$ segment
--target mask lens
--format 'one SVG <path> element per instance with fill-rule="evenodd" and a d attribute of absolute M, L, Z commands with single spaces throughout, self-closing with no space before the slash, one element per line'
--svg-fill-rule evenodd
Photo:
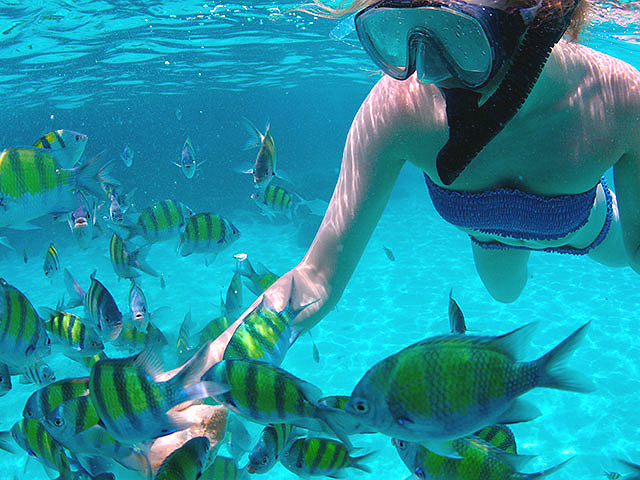
<path fill-rule="evenodd" d="M 356 27 L 362 43 L 374 61 L 384 68 L 386 73 L 397 79 L 405 79 L 417 68 L 423 70 L 424 78 L 445 78 L 442 69 L 446 67 L 451 76 L 458 78 L 465 86 L 477 86 L 484 82 L 492 71 L 492 49 L 484 29 L 478 21 L 470 15 L 443 6 L 441 7 L 425 7 L 403 8 L 379 7 L 366 10 L 356 17 Z M 431 58 L 419 59 L 420 54 Z M 430 72 L 429 67 L 436 69 Z"/>

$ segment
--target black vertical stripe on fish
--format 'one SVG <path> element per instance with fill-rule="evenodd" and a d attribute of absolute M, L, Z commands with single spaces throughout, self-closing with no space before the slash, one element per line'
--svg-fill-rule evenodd
<path fill-rule="evenodd" d="M 0 337 L 0 341 L 4 342 L 8 333 L 9 327 L 12 320 L 12 304 L 11 306 L 12 301 L 10 293 L 11 290 L 7 287 L 2 287 L 0 292 L 5 298 L 5 303 L 6 309 L 5 313 L 6 319 L 2 326 L 2 333 Z"/>
<path fill-rule="evenodd" d="M 40 192 L 47 190 L 47 180 L 48 180 L 46 168 L 43 159 L 43 153 L 40 151 L 35 151 L 35 169 L 38 175 L 38 186 L 37 191 Z"/>
<path fill-rule="evenodd" d="M 220 225 L 220 237 L 218 241 L 221 244 L 225 242 L 226 236 L 226 224 L 222 218 L 217 216 L 216 217 L 216 218 Z"/>
<path fill-rule="evenodd" d="M 312 462 L 309 468 L 310 472 L 316 472 L 323 458 L 327 448 L 328 442 L 324 441 L 319 441 L 319 447 L 315 454 Z M 309 441 L 304 441 L 305 448 L 300 449 L 306 453 L 311 442 Z"/>
<path fill-rule="evenodd" d="M 204 234 L 204 238 L 208 247 L 211 243 L 213 239 L 214 240 L 212 235 L 213 229 L 213 220 L 212 215 L 206 214 L 208 215 L 204 215 L 204 219 L 206 227 L 205 230 Z"/>
<path fill-rule="evenodd" d="M 163 212 L 165 218 L 164 219 L 164 225 L 167 227 L 173 224 L 172 219 L 172 210 L 175 210 L 175 204 L 173 203 L 170 205 L 166 200 L 160 202 L 162 212 Z"/>
<path fill-rule="evenodd" d="M 122 373 L 120 368 L 111 368 L 111 381 L 114 386 L 119 403 L 125 415 L 125 419 L 130 423 L 134 430 L 139 430 L 142 426 L 140 421 L 135 413 L 135 411 L 128 394 L 129 389 L 128 380 L 133 379 L 127 375 L 122 378 L 122 384 L 118 381 Z M 138 383 L 138 385 L 132 385 L 133 389 L 131 390 L 137 390 L 139 386 L 139 380 L 134 377 L 133 381 Z M 113 419 L 117 421 L 123 421 L 118 419 Z"/>
<path fill-rule="evenodd" d="M 27 308 L 26 299 L 23 295 L 19 294 L 18 295 L 20 306 L 20 327 L 19 332 L 25 332 L 25 327 L 27 312 Z M 24 340 L 31 344 L 33 338 L 26 338 L 25 336 Z M 17 291 L 16 289 L 16 293 L 19 293 Z"/>
<path fill-rule="evenodd" d="M 53 133 L 60 145 L 60 147 L 64 148 L 66 146 L 64 141 L 61 135 L 56 131 L 53 132 Z"/>
<path fill-rule="evenodd" d="M 274 381 L 274 389 L 275 403 L 276 409 L 278 413 L 279 418 L 284 419 L 286 414 L 285 408 L 286 406 L 286 385 L 284 379 L 282 375 L 276 375 Z"/>
<path fill-rule="evenodd" d="M 90 400 L 88 397 L 87 401 L 79 401 L 75 403 L 78 407 L 78 411 L 76 417 L 75 430 L 75 434 L 77 434 L 84 430 L 85 425 L 86 413 L 88 409 Z"/>
<path fill-rule="evenodd" d="M 247 374 L 245 388 L 245 396 L 248 401 L 247 402 L 250 412 L 252 418 L 259 418 L 260 407 L 258 404 L 260 400 L 260 387 L 258 383 L 258 374 L 257 369 L 254 363 L 250 362 L 247 365 Z"/>
<path fill-rule="evenodd" d="M 11 149 L 8 156 L 8 161 L 11 171 L 13 171 L 15 180 L 18 184 L 27 185 L 26 180 L 22 166 L 20 155 L 20 151 L 17 149 Z M 11 174 L 10 176 L 7 171 L 7 177 L 11 182 Z"/>
<path fill-rule="evenodd" d="M 42 148 L 49 149 L 53 148 L 52 147 L 50 143 L 46 137 L 48 136 L 44 135 L 39 139 L 42 146 Z"/>

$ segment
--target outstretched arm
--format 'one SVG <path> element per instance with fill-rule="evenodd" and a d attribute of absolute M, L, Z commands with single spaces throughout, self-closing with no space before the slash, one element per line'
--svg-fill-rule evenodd
<path fill-rule="evenodd" d="M 343 292 L 386 205 L 404 161 L 403 157 L 402 136 L 392 134 L 397 126 L 393 112 L 397 111 L 389 97 L 389 82 L 381 81 L 372 91 L 359 110 L 350 129 L 345 146 L 339 177 L 325 216 L 311 246 L 303 260 L 293 269 L 285 274 L 264 293 L 277 310 L 284 308 L 289 300 L 292 279 L 294 283 L 292 302 L 295 308 L 315 301 L 297 317 L 295 324 L 303 330 L 308 330 L 318 322 L 335 306 Z M 258 299 L 245 314 L 253 309 L 260 299 Z"/>
<path fill-rule="evenodd" d="M 613 172 L 620 218 L 620 223 L 622 228 L 624 245 L 629 259 L 629 264 L 636 272 L 640 273 L 640 152 L 624 154 L 614 166 Z"/>

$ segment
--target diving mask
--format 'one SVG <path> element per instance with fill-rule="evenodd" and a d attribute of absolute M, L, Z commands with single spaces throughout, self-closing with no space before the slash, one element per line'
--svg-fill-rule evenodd
<path fill-rule="evenodd" d="M 487 83 L 513 55 L 521 39 L 538 10 L 540 3 L 532 7 L 519 9 L 509 13 L 501 9 L 455 0 L 446 1 L 424 0 L 418 3 L 413 0 L 383 0 L 357 13 L 354 22 L 360 42 L 373 60 L 390 76 L 402 81 L 417 71 L 420 83 L 437 83 L 452 79 L 459 88 L 478 88 Z"/>

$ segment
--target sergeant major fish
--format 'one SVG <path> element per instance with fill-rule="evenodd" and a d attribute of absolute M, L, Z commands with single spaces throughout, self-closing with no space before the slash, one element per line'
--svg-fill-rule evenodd
<path fill-rule="evenodd" d="M 47 214 L 66 214 L 75 207 L 75 191 L 89 192 L 97 196 L 101 194 L 100 183 L 106 179 L 102 176 L 109 163 L 99 161 L 97 157 L 72 169 L 63 169 L 60 164 L 64 157 L 61 150 L 50 150 L 26 147 L 4 149 L 0 155 L 0 227 L 15 226 L 13 227 L 28 226 L 28 222 Z"/>
<path fill-rule="evenodd" d="M 265 427 L 260 434 L 257 443 L 249 454 L 249 462 L 246 468 L 249 473 L 254 474 L 263 474 L 271 470 L 278 460 L 280 456 L 296 437 L 295 432 L 295 426 L 287 424 L 273 424 Z"/>
<path fill-rule="evenodd" d="M 209 451 L 211 446 L 208 438 L 203 436 L 192 438 L 179 448 L 171 453 L 161 464 L 153 480 L 197 480 L 201 478 L 202 473 L 208 462 Z"/>
<path fill-rule="evenodd" d="M 22 412 L 24 419 L 41 419 L 60 405 L 70 399 L 89 394 L 88 385 L 89 377 L 81 377 L 79 378 L 66 378 L 55 382 L 34 392 L 28 399 Z"/>
<path fill-rule="evenodd" d="M 162 372 L 160 363 L 152 352 L 147 350 L 135 356 L 127 358 L 100 360 L 94 364 L 91 371 L 89 385 L 90 397 L 99 417 L 109 433 L 118 441 L 129 444 L 145 441 L 169 434 L 190 427 L 168 410 L 181 403 L 220 394 L 229 388 L 225 386 L 219 387 L 215 382 L 199 382 L 203 363 L 206 359 L 206 349 L 202 349 L 173 377 L 165 381 L 155 380 Z"/>
<path fill-rule="evenodd" d="M 95 271 L 90 276 L 91 282 L 90 286 L 86 294 L 72 276 L 68 269 L 64 269 L 64 275 L 65 284 L 68 292 L 71 296 L 69 307 L 84 305 L 86 319 L 91 326 L 96 328 L 104 340 L 111 341 L 115 339 L 119 334 L 122 328 L 122 315 L 117 306 L 112 296 L 103 284 L 98 281 L 95 277 Z"/>
<path fill-rule="evenodd" d="M 115 233 L 111 237 L 109 248 L 110 258 L 113 269 L 117 276 L 121 278 L 135 278 L 140 276 L 140 271 L 155 277 L 160 275 L 147 263 L 146 258 L 150 248 L 149 246 L 143 247 L 133 250 Z"/>
<path fill-rule="evenodd" d="M 6 395 L 12 388 L 11 376 L 10 373 L 9 368 L 5 363 L 0 363 L 0 397 Z"/>
<path fill-rule="evenodd" d="M 270 130 L 270 124 L 267 125 L 264 135 L 250 122 L 245 119 L 249 127 L 255 132 L 257 139 L 253 144 L 247 146 L 258 146 L 260 147 L 252 170 L 248 170 L 244 172 L 253 174 L 254 185 L 261 189 L 266 188 L 276 174 L 276 166 L 277 158 L 275 146 Z"/>
<path fill-rule="evenodd" d="M 69 130 L 57 130 L 48 133 L 42 136 L 32 145 L 37 148 L 60 150 L 61 154 L 59 158 L 59 162 L 60 166 L 66 169 L 72 168 L 80 159 L 85 149 L 87 143 L 88 137 L 83 134 Z"/>
<path fill-rule="evenodd" d="M 51 353 L 50 340 L 45 330 L 42 320 L 33 306 L 24 294 L 4 280 L 0 278 L 0 362 L 7 364 L 11 370 L 16 369 L 22 370 L 34 364 Z"/>
<path fill-rule="evenodd" d="M 180 167 L 182 171 L 186 178 L 190 179 L 194 177 L 196 172 L 197 167 L 202 165 L 207 161 L 196 162 L 195 156 L 195 152 L 189 137 L 187 137 L 182 150 L 181 155 L 181 159 L 180 163 L 173 162 L 176 166 Z"/>
<path fill-rule="evenodd" d="M 58 254 L 53 242 L 51 242 L 46 252 L 43 267 L 44 274 L 49 278 L 53 278 L 54 275 L 56 275 L 60 268 L 60 264 Z"/>
<path fill-rule="evenodd" d="M 246 253 L 234 254 L 234 258 L 237 260 L 236 267 L 236 272 L 248 280 L 247 286 L 253 294 L 259 296 L 277 280 L 279 276 L 269 270 L 262 264 L 258 262 L 254 268 L 250 262 Z"/>
<path fill-rule="evenodd" d="M 212 213 L 199 213 L 187 219 L 185 226 L 180 238 L 180 242 L 178 248 L 178 253 L 182 256 L 187 256 L 193 253 L 202 253 L 207 254 L 206 260 L 207 264 L 212 262 L 220 251 L 232 244 L 240 237 L 240 232 L 231 222 L 219 216 Z"/>
<path fill-rule="evenodd" d="M 76 194 L 76 205 L 72 212 L 69 214 L 68 223 L 74 237 L 80 248 L 85 249 L 89 247 L 90 243 L 94 237 L 94 229 L 96 226 L 96 218 L 97 208 L 94 203 L 93 207 L 88 200 L 86 195 L 79 191 Z"/>
<path fill-rule="evenodd" d="M 536 323 L 531 323 L 500 337 L 445 335 L 429 338 L 408 347 L 373 366 L 358 383 L 345 407 L 345 411 L 379 432 L 409 441 L 420 442 L 438 454 L 450 453 L 450 446 L 444 442 L 467 435 L 487 425 L 531 420 L 540 414 L 536 408 L 525 403 L 517 397 L 536 387 L 552 388 L 586 393 L 592 390 L 590 382 L 564 369 L 564 361 L 575 349 L 585 334 L 588 323 L 579 328 L 547 354 L 532 362 L 520 362 L 516 360 L 523 345 L 527 345 Z"/>
<path fill-rule="evenodd" d="M 508 453 L 493 447 L 480 439 L 466 437 L 453 442 L 459 456 L 456 458 L 438 455 L 418 443 L 393 438 L 392 442 L 404 463 L 417 478 L 446 478 L 450 480 L 475 480 L 481 478 L 490 478 L 496 480 L 530 480 L 550 475 L 567 464 L 573 457 L 551 468 L 535 473 L 522 473 L 518 471 L 532 456 L 521 456 Z"/>
<path fill-rule="evenodd" d="M 376 452 L 372 452 L 356 457 L 350 457 L 348 448 L 340 442 L 326 438 L 308 437 L 296 439 L 282 455 L 280 461 L 288 470 L 302 477 L 323 476 L 338 478 L 346 476 L 346 468 L 354 468 L 371 474 L 371 469 L 362 462 Z"/>
<path fill-rule="evenodd" d="M 76 315 L 70 313 L 53 310 L 46 307 L 39 309 L 44 319 L 44 325 L 51 339 L 62 347 L 64 354 L 73 357 L 83 357 L 92 356 L 100 352 L 104 349 L 104 345 L 97 331 L 92 328 L 85 325 L 81 318 Z"/>
<path fill-rule="evenodd" d="M 27 367 L 22 375 L 20 375 L 19 382 L 22 384 L 27 384 L 32 383 L 40 386 L 52 384 L 57 379 L 53 370 L 47 363 L 39 362 L 31 366 Z"/>

